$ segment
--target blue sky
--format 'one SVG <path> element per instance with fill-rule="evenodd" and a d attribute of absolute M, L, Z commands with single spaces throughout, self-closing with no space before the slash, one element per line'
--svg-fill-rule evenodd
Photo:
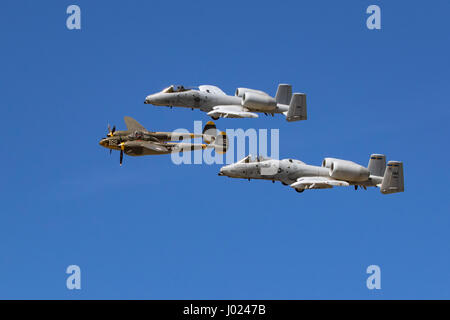
<path fill-rule="evenodd" d="M 1 69 L 0 76 L 3 134 L 0 231 L 0 298 L 51 299 L 341 299 L 450 298 L 450 218 L 448 192 L 449 87 L 450 55 L 448 14 L 450 9 L 449 1 L 231 1 L 130 1 L 115 3 L 108 1 L 18 1 L 1 1 L 0 10 Z M 318 166 L 326 155 L 366 164 L 371 153 L 386 153 L 388 160 L 404 160 L 405 193 L 384 196 L 376 189 L 355 192 L 351 187 L 298 193 L 276 182 L 239 180 L 216 176 L 220 165 L 173 165 L 169 156 L 125 158 L 123 167 L 119 167 L 119 153 L 110 154 L 98 145 L 108 122 L 123 128 L 123 115 L 133 116 L 150 130 L 193 129 L 193 120 L 209 121 L 204 113 L 187 109 L 170 109 L 143 105 L 145 96 L 175 82 L 188 85 L 215 84 L 229 94 L 242 85 L 274 93 L 279 82 L 293 84 L 294 90 L 308 93 L 308 121 L 288 123 L 282 117 L 251 119 L 222 119 L 216 122 L 219 128 L 280 128 L 280 158 L 293 157 Z M 81 6 L 82 30 L 72 32 L 66 28 L 66 7 L 72 3 Z M 382 30 L 373 31 L 366 29 L 366 9 L 371 3 L 381 6 Z M 72 264 L 81 266 L 82 290 L 67 291 L 65 269 Z M 382 290 L 367 290 L 365 269 L 372 264 L 380 265 Z"/>

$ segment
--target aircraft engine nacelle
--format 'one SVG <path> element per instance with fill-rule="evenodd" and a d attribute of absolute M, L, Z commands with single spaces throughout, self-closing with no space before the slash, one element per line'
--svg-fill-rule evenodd
<path fill-rule="evenodd" d="M 342 160 L 334 158 L 325 158 L 322 163 L 322 167 L 329 168 L 330 168 L 332 163 L 334 162 L 332 161 L 344 161 L 346 160 Z"/>
<path fill-rule="evenodd" d="M 269 96 L 250 92 L 247 92 L 243 95 L 242 100 L 242 106 L 250 110 L 256 110 L 266 112 L 270 112 L 274 110 L 276 108 L 277 104 L 275 99 Z"/>
<path fill-rule="evenodd" d="M 329 173 L 332 178 L 342 180 L 359 182 L 362 181 L 367 181 L 369 177 L 370 173 L 367 168 L 348 160 L 344 160 L 329 158 L 324 159 L 323 166 L 330 169 Z"/>
<path fill-rule="evenodd" d="M 268 94 L 262 91 L 253 89 L 245 88 L 237 88 L 235 94 L 235 96 L 241 97 L 242 98 L 246 92 L 256 93 L 257 94 L 264 95 L 268 95 Z"/>

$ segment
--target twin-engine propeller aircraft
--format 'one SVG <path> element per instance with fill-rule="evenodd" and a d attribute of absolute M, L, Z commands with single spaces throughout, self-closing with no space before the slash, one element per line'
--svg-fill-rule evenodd
<path fill-rule="evenodd" d="M 237 88 L 234 96 L 230 96 L 226 94 L 218 87 L 209 85 L 202 85 L 195 89 L 172 85 L 158 93 L 152 94 L 146 97 L 144 103 L 159 106 L 180 107 L 195 108 L 205 112 L 215 120 L 221 117 L 226 118 L 257 118 L 259 113 L 270 114 L 281 113 L 285 115 L 287 121 L 307 120 L 306 95 L 302 93 L 296 93 L 292 94 L 292 86 L 288 84 L 279 84 L 275 99 L 265 92 L 258 90 L 243 88 Z"/>
<path fill-rule="evenodd" d="M 234 178 L 259 179 L 278 181 L 285 185 L 289 185 L 298 192 L 302 192 L 307 189 L 320 189 L 331 188 L 334 186 L 347 186 L 354 185 L 355 190 L 359 187 L 366 189 L 366 187 L 379 187 L 382 194 L 387 194 L 400 192 L 404 191 L 403 163 L 398 161 L 389 161 L 386 166 L 386 155 L 372 154 L 367 168 L 351 161 L 332 158 L 325 158 L 321 167 L 317 166 L 308 165 L 298 160 L 288 159 L 276 160 L 260 157 L 253 159 L 250 155 L 236 163 L 222 167 L 218 175 Z"/>
<path fill-rule="evenodd" d="M 123 153 L 132 156 L 157 155 L 205 149 L 210 147 L 215 149 L 217 153 L 225 153 L 228 148 L 228 141 L 225 132 L 218 133 L 215 124 L 211 121 L 205 124 L 202 134 L 171 132 L 151 132 L 147 130 L 133 118 L 125 116 L 124 120 L 128 129 L 124 131 L 116 131 L 115 126 L 111 129 L 108 124 L 108 135 L 98 143 L 104 147 L 110 149 L 110 154 L 112 150 L 120 150 L 120 165 L 122 165 L 123 157 Z M 206 144 L 198 144 L 178 142 L 174 142 L 193 138 L 202 138 Z"/>

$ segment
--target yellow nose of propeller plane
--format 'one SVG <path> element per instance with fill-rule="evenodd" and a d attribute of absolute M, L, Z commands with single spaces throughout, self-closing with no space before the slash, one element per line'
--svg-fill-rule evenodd
<path fill-rule="evenodd" d="M 103 147 L 108 147 L 108 143 L 106 139 L 101 139 L 99 143 L 99 145 L 101 145 Z"/>

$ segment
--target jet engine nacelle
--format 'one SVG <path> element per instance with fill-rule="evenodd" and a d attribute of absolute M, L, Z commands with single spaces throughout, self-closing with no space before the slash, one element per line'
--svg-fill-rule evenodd
<path fill-rule="evenodd" d="M 262 91 L 253 89 L 245 88 L 237 88 L 235 94 L 235 96 L 241 97 L 242 98 L 246 92 L 256 93 L 257 94 L 268 96 L 268 94 Z"/>
<path fill-rule="evenodd" d="M 343 160 L 331 158 L 326 158 L 323 162 L 323 166 L 330 169 L 329 173 L 332 178 L 342 180 L 359 182 L 368 180 L 370 173 L 367 168 L 348 160 Z"/>
<path fill-rule="evenodd" d="M 250 110 L 254 110 L 270 112 L 274 110 L 276 108 L 277 104 L 275 99 L 269 96 L 250 92 L 247 92 L 243 95 L 242 100 L 242 106 Z"/>
<path fill-rule="evenodd" d="M 345 161 L 347 160 L 342 160 L 334 158 L 325 158 L 322 163 L 322 167 L 329 168 L 330 168 L 332 163 L 335 161 Z"/>

